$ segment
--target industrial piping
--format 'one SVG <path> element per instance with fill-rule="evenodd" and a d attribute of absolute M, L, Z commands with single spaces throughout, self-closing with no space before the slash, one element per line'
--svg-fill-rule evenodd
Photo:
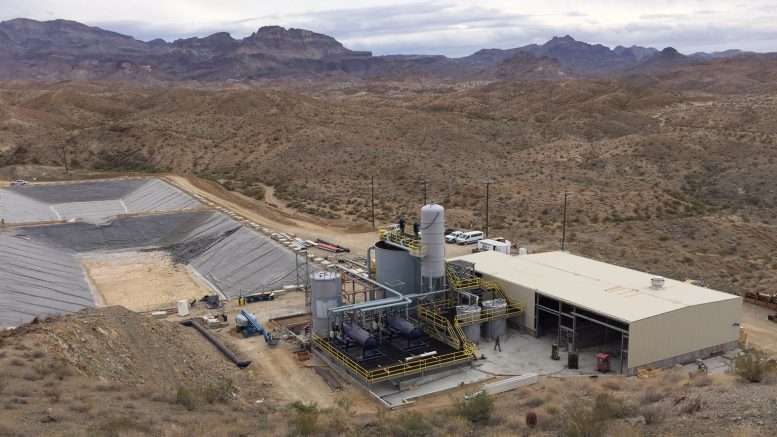
<path fill-rule="evenodd" d="M 395 290 L 369 278 L 365 277 L 354 271 L 337 264 L 336 264 L 331 267 L 337 268 L 350 274 L 356 276 L 369 283 L 381 288 L 397 297 L 392 298 L 388 298 L 355 304 L 347 305 L 329 309 L 330 312 L 337 313 L 348 311 L 367 309 L 380 309 L 402 305 L 408 305 L 412 303 L 412 300 Z"/>
<path fill-rule="evenodd" d="M 196 323 L 190 319 L 179 322 L 181 325 L 188 326 L 193 326 L 204 336 L 239 367 L 243 368 L 248 366 L 252 362 L 249 360 L 242 360 L 219 340 L 198 323 Z"/>

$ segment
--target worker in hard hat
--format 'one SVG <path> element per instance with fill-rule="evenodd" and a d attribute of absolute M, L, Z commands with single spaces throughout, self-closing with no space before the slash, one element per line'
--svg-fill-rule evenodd
<path fill-rule="evenodd" d="M 399 226 L 400 234 L 403 235 L 404 235 L 405 231 L 405 220 L 404 216 L 400 216 L 399 221 Z"/>

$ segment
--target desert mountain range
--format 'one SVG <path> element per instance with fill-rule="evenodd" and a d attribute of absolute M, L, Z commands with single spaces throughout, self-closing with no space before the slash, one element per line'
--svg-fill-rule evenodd
<path fill-rule="evenodd" d="M 654 48 L 593 45 L 576 40 L 570 36 L 556 37 L 541 45 L 533 44 L 511 49 L 484 49 L 466 57 L 456 58 L 434 55 L 406 55 L 374 56 L 371 52 L 350 50 L 332 37 L 307 30 L 282 28 L 277 26 L 262 27 L 246 38 L 236 39 L 224 31 L 202 38 L 180 39 L 169 43 L 160 39 L 145 42 L 125 35 L 67 20 L 39 21 L 21 18 L 0 22 L 0 80 L 93 80 L 154 82 L 243 80 L 288 77 L 318 77 L 337 74 L 355 78 L 394 78 L 419 75 L 441 79 L 560 80 L 572 77 L 609 77 L 654 72 L 736 56 L 760 56 L 736 50 L 714 53 L 697 53 L 687 56 L 671 48 L 660 51 Z"/>

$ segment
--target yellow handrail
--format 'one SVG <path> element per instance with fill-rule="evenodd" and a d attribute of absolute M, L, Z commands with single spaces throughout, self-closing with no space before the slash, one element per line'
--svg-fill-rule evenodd
<path fill-rule="evenodd" d="M 341 365 L 354 374 L 369 383 L 377 382 L 389 379 L 412 374 L 421 373 L 426 371 L 467 361 L 470 361 L 473 355 L 473 351 L 461 350 L 446 354 L 437 355 L 429 357 L 417 359 L 389 366 L 368 370 L 352 359 L 345 354 L 341 352 L 331 344 L 317 335 L 313 334 L 312 341 L 314 345 L 324 350 Z"/>

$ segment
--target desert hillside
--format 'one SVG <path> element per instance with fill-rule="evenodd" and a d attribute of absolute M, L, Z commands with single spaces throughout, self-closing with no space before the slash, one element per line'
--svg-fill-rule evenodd
<path fill-rule="evenodd" d="M 571 79 L 559 82 L 452 82 L 422 79 L 399 81 L 338 80 L 247 82 L 209 86 L 154 86 L 76 82 L 52 84 L 5 82 L 0 87 L 0 158 L 5 165 L 38 164 L 63 166 L 65 157 L 71 168 L 119 171 L 168 171 L 193 173 L 281 208 L 292 208 L 312 219 L 358 226 L 370 225 L 370 178 L 374 176 L 377 223 L 391 223 L 401 214 L 414 214 L 423 200 L 422 180 L 428 180 L 428 198 L 447 207 L 449 227 L 478 228 L 485 227 L 485 178 L 491 178 L 490 231 L 536 251 L 560 246 L 563 192 L 570 191 L 568 250 L 680 279 L 695 279 L 723 291 L 773 293 L 777 193 L 773 188 L 777 134 L 774 122 L 777 93 L 773 59 L 717 59 L 718 67 L 686 66 L 657 75 L 629 77 L 621 80 Z M 34 175 L 7 170 L 7 178 Z"/>

